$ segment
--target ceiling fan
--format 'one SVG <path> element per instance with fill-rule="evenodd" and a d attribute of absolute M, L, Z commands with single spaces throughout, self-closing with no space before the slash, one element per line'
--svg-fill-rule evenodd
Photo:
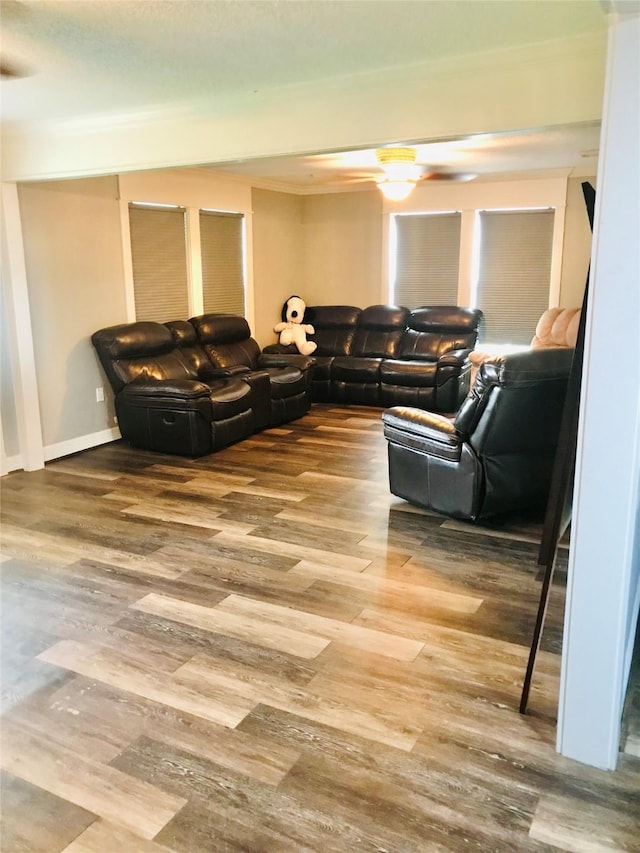
<path fill-rule="evenodd" d="M 418 150 L 414 147 L 406 146 L 378 148 L 373 153 L 377 165 L 381 171 L 370 170 L 367 175 L 359 171 L 350 178 L 342 179 L 340 183 L 358 183 L 375 181 L 382 193 L 390 200 L 399 201 L 407 197 L 418 182 L 426 181 L 468 181 L 475 178 L 477 174 L 424 164 L 418 163 Z"/>

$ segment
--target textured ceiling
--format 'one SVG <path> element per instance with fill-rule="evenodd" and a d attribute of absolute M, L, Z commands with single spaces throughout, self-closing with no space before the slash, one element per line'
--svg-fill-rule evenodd
<path fill-rule="evenodd" d="M 606 19 L 597 0 L 364 0 L 130 0 L 2 0 L 1 9 L 3 59 L 24 70 L 28 76 L 2 83 L 2 112 L 4 121 L 64 118 L 162 106 L 184 100 L 205 99 L 351 75 L 592 33 L 606 31 Z"/>
<path fill-rule="evenodd" d="M 604 37 L 608 25 L 599 0 L 0 0 L 2 61 L 23 73 L 1 83 L 0 104 L 3 128 L 59 128 L 61 145 L 73 123 L 101 128 L 148 121 L 166 114 L 238 117 L 255 102 L 304 83 L 335 88 L 341 81 L 370 79 L 365 75 L 383 73 L 387 79 L 454 62 L 470 55 L 488 63 L 503 50 L 517 57 L 519 47 L 557 43 L 593 34 Z M 431 143 L 419 147 L 419 162 L 428 167 L 474 172 L 481 176 L 545 169 L 568 169 L 577 174 L 594 174 L 599 124 L 590 122 L 572 126 L 479 135 L 451 140 L 416 139 L 401 141 Z M 221 170 L 307 191 L 325 191 L 336 186 L 353 188 L 375 173 L 373 150 L 300 157 L 275 157 L 223 164 Z"/>

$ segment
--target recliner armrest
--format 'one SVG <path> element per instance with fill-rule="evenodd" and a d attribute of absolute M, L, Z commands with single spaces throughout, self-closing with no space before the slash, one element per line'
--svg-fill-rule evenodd
<path fill-rule="evenodd" d="M 170 397 L 175 399 L 190 400 L 209 397 L 211 390 L 209 386 L 197 380 L 181 379 L 171 379 L 167 380 L 140 380 L 129 383 L 121 393 L 124 399 L 153 399 Z"/>
<path fill-rule="evenodd" d="M 263 354 L 292 355 L 297 355 L 299 352 L 295 344 L 283 345 L 278 343 L 276 344 L 271 344 L 264 347 L 262 351 Z"/>
<path fill-rule="evenodd" d="M 457 366 L 462 367 L 468 359 L 471 350 L 467 349 L 459 349 L 457 350 L 452 350 L 442 355 L 438 360 L 438 367 L 443 366 Z"/>
<path fill-rule="evenodd" d="M 204 370 L 199 372 L 199 377 L 206 381 L 213 379 L 222 379 L 234 377 L 240 377 L 251 372 L 251 368 L 244 365 L 233 365 L 228 367 L 222 368 L 211 367 L 211 369 L 205 366 Z"/>
<path fill-rule="evenodd" d="M 385 410 L 382 415 L 385 437 L 393 443 L 447 460 L 457 461 L 461 458 L 462 438 L 451 420 L 442 415 L 411 407 L 398 406 Z"/>
<path fill-rule="evenodd" d="M 263 352 L 258 359 L 259 366 L 264 368 L 269 367 L 288 367 L 286 366 L 297 367 L 304 372 L 316 364 L 316 360 L 312 357 L 299 354 L 285 354 L 267 353 Z"/>

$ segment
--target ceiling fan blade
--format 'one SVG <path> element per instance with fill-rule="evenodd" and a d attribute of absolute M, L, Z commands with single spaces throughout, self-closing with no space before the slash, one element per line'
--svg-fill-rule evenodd
<path fill-rule="evenodd" d="M 7 79 L 13 79 L 27 76 L 27 71 L 13 62 L 2 59 L 0 62 L 0 77 Z"/>
<path fill-rule="evenodd" d="M 452 172 L 435 171 L 431 172 L 423 173 L 421 180 L 432 181 L 444 181 L 461 182 L 473 180 L 478 176 L 474 173 Z"/>

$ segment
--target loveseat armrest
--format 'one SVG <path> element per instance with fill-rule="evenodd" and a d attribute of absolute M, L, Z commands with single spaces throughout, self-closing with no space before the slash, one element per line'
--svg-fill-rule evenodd
<path fill-rule="evenodd" d="M 407 406 L 397 406 L 386 410 L 382 414 L 385 438 L 394 444 L 451 461 L 459 461 L 463 442 L 461 436 L 450 419 L 442 415 Z"/>
<path fill-rule="evenodd" d="M 187 401 L 203 398 L 208 398 L 212 389 L 207 385 L 197 380 L 181 379 L 169 379 L 167 380 L 140 380 L 129 383 L 121 393 L 123 399 L 130 401 L 135 400 L 169 398 Z"/>
<path fill-rule="evenodd" d="M 232 378 L 235 377 L 241 378 L 245 375 L 251 373 L 251 368 L 245 365 L 232 365 L 224 368 L 210 367 L 205 366 L 203 370 L 199 373 L 199 377 L 204 381 L 208 382 L 212 380 Z"/>
<path fill-rule="evenodd" d="M 452 350 L 442 355 L 438 360 L 438 367 L 443 366 L 451 366 L 462 367 L 468 360 L 471 349 L 458 349 L 456 350 Z"/>
<path fill-rule="evenodd" d="M 315 358 L 299 354 L 286 354 L 266 353 L 263 351 L 258 360 L 259 366 L 263 368 L 274 367 L 297 367 L 303 371 L 308 370 L 316 364 Z"/>
<path fill-rule="evenodd" d="M 299 352 L 295 344 L 285 345 L 278 343 L 268 345 L 262 349 L 262 354 L 292 355 L 298 355 Z"/>

